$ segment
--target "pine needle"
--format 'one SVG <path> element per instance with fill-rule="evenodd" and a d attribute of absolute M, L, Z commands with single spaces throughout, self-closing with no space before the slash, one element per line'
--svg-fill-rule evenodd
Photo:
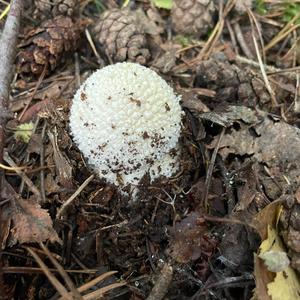
<path fill-rule="evenodd" d="M 1 14 L 0 16 L 0 20 L 2 20 L 8 13 L 10 9 L 10 5 L 9 3 Z"/>

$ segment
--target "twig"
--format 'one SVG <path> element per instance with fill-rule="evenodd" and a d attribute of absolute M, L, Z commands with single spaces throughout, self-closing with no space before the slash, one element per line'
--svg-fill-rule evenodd
<path fill-rule="evenodd" d="M 70 205 L 73 200 L 78 196 L 89 183 L 89 182 L 93 180 L 95 176 L 93 173 L 89 178 L 86 179 L 83 183 L 69 199 L 65 202 L 63 204 L 60 209 L 59 209 L 57 213 L 56 218 L 59 219 L 68 205 Z"/>
<path fill-rule="evenodd" d="M 62 266 L 60 265 L 48 249 L 43 243 L 40 243 L 40 246 L 44 251 L 52 263 L 57 269 L 59 273 L 62 277 L 67 285 L 71 292 L 72 297 L 73 295 L 74 300 L 81 300 L 83 299 L 79 292 L 76 288 L 74 284 L 69 276 Z"/>
<path fill-rule="evenodd" d="M 90 289 L 98 284 L 102 281 L 103 281 L 107 278 L 117 273 L 116 271 L 110 271 L 103 274 L 102 274 L 94 279 L 80 286 L 78 289 L 79 292 L 83 292 L 89 289 Z M 62 298 L 58 298 L 57 300 L 63 300 Z"/>
<path fill-rule="evenodd" d="M 236 38 L 242 50 L 246 56 L 250 59 L 254 59 L 254 57 L 247 44 L 245 40 L 241 29 L 239 23 L 236 22 L 233 26 Z"/>
<path fill-rule="evenodd" d="M 294 100 L 294 111 L 295 113 L 299 113 L 300 111 L 300 107 L 299 90 L 299 86 L 300 80 L 298 72 L 296 75 L 296 84 Z"/>
<path fill-rule="evenodd" d="M 238 55 L 239 51 L 238 50 L 236 38 L 234 33 L 233 29 L 229 20 L 225 20 L 225 23 L 227 27 L 228 31 L 230 35 L 231 41 L 232 44 L 236 55 Z"/>
<path fill-rule="evenodd" d="M 255 231 L 257 231 L 257 229 L 253 224 L 241 221 L 242 220 L 227 218 L 222 217 L 218 217 L 207 215 L 203 215 L 203 217 L 206 221 L 213 222 L 221 223 L 236 224 L 245 226 L 250 228 L 254 230 Z"/>
<path fill-rule="evenodd" d="M 43 168 L 45 164 L 45 135 L 47 124 L 46 120 L 43 125 L 42 131 L 41 133 L 42 145 L 40 151 L 40 165 L 41 169 L 40 174 L 40 190 L 42 199 L 41 199 L 43 203 L 46 202 L 45 183 L 45 175 L 44 168 Z"/>
<path fill-rule="evenodd" d="M 155 284 L 148 297 L 147 296 L 147 300 L 160 300 L 164 298 L 168 291 L 168 288 L 172 280 L 173 276 L 173 268 L 169 263 L 165 263 L 165 264 L 161 272 L 161 273 L 157 279 Z"/>
<path fill-rule="evenodd" d="M 34 135 L 36 131 L 40 120 L 40 118 L 38 117 L 34 124 L 33 128 L 31 132 L 31 136 L 33 133 Z M 23 193 L 24 185 L 25 182 L 22 176 L 22 180 L 21 183 L 19 187 L 19 194 L 22 194 Z M 24 162 L 27 164 L 29 163 L 30 159 L 30 153 L 28 152 L 27 151 Z M 3 154 L 6 155 L 6 153 Z M 18 174 L 20 175 L 19 172 Z M 41 200 L 40 198 L 39 201 Z M 6 129 L 8 129 L 7 127 Z"/>
<path fill-rule="evenodd" d="M 258 61 L 260 65 L 260 68 L 264 82 L 269 93 L 271 97 L 273 107 L 277 107 L 278 105 L 275 95 L 275 94 L 271 86 L 265 70 L 263 62 L 260 55 L 258 45 L 255 37 L 252 31 L 252 37 L 255 48 Z"/>
<path fill-rule="evenodd" d="M 100 56 L 96 48 L 90 33 L 87 28 L 85 31 L 86 37 L 93 52 L 97 59 L 98 64 L 101 66 L 104 66 L 103 61 Z"/>
<path fill-rule="evenodd" d="M 268 78 L 266 72 L 263 61 L 261 56 L 256 38 L 254 32 L 255 27 L 256 27 L 258 32 L 259 32 L 257 24 L 255 19 L 253 15 L 249 9 L 248 8 L 247 13 L 248 13 L 251 25 L 252 31 L 251 33 L 255 49 L 258 62 L 259 62 L 260 68 L 265 85 L 271 97 L 272 106 L 275 107 L 279 106 L 278 105 L 275 94 L 271 86 Z M 261 47 L 263 48 L 262 41 L 261 43 Z M 262 50 L 264 54 L 264 49 L 262 49 Z"/>
<path fill-rule="evenodd" d="M 76 85 L 76 89 L 80 89 L 79 88 L 81 84 L 80 73 L 80 66 L 78 53 L 77 52 L 74 54 L 75 66 L 75 75 Z"/>
<path fill-rule="evenodd" d="M 50 271 L 49 269 L 37 254 L 31 248 L 27 247 L 26 248 L 26 249 L 35 259 L 38 264 L 43 270 L 48 279 L 51 283 L 53 285 L 63 298 L 63 299 L 72 300 L 73 300 L 73 297 L 68 292 L 66 289 L 58 280 Z"/>
<path fill-rule="evenodd" d="M 47 68 L 48 65 L 46 64 L 37 82 L 33 92 L 29 100 L 26 104 L 19 116 L 18 119 L 18 121 L 21 121 L 28 108 L 37 92 L 37 91 L 41 84 L 46 74 Z"/>
<path fill-rule="evenodd" d="M 23 0 L 12 0 L 11 4 L 11 8 L 8 15 L 1 37 L 0 42 L 0 87 L 0 162 L 4 161 L 3 160 L 3 154 L 5 139 L 5 130 L 4 130 L 7 121 L 11 116 L 8 105 L 9 93 L 10 84 L 13 73 L 13 67 L 12 67 L 15 57 L 18 33 L 19 33 L 20 22 L 23 5 Z M 0 170 L 0 191 L 1 189 L 2 179 L 4 172 Z"/>
<path fill-rule="evenodd" d="M 290 34 L 290 33 L 300 27 L 300 24 L 295 25 L 291 26 L 293 23 L 291 22 L 296 20 L 294 20 L 296 16 L 278 33 L 269 43 L 269 44 L 264 47 L 264 51 L 267 51 L 275 45 L 280 41 Z M 298 18 L 300 14 L 297 14 L 297 16 Z"/>
<path fill-rule="evenodd" d="M 101 288 L 95 291 L 91 292 L 88 294 L 83 296 L 84 300 L 88 300 L 103 299 L 104 294 L 116 288 L 121 287 L 127 284 L 125 282 L 121 282 L 119 283 L 114 283 Z"/>
<path fill-rule="evenodd" d="M 40 201 L 41 197 L 41 196 L 40 192 L 30 179 L 25 173 L 18 169 L 16 164 L 15 163 L 5 151 L 4 156 L 4 160 L 12 167 L 14 167 L 14 171 L 18 174 L 27 185 L 29 189 Z"/>
<path fill-rule="evenodd" d="M 263 65 L 267 72 L 267 75 L 272 75 L 281 74 L 286 77 L 290 79 L 295 79 L 296 77 L 296 73 L 299 72 L 300 72 L 300 66 L 283 69 L 279 69 L 269 65 L 263 64 Z M 239 55 L 238 54 L 235 58 L 235 59 L 238 63 L 245 64 L 246 64 L 255 68 L 260 68 L 260 64 L 259 63 L 255 61 Z"/>
<path fill-rule="evenodd" d="M 2 269 L 3 273 L 8 274 L 27 274 L 34 273 L 32 274 L 39 273 L 43 273 L 43 271 L 41 268 L 31 267 L 3 267 Z M 69 273 L 80 274 L 93 274 L 99 271 L 98 270 L 98 269 L 77 270 L 71 269 L 67 270 L 64 270 Z M 49 268 L 49 271 L 58 273 L 57 272 L 59 271 L 57 269 Z"/>
<path fill-rule="evenodd" d="M 211 158 L 209 167 L 207 173 L 205 184 L 205 188 L 204 203 L 206 211 L 208 211 L 208 197 L 210 185 L 212 177 L 213 170 L 214 168 L 215 162 L 219 148 L 221 144 L 222 139 L 225 133 L 225 129 L 224 127 L 219 137 L 218 141 Z"/>

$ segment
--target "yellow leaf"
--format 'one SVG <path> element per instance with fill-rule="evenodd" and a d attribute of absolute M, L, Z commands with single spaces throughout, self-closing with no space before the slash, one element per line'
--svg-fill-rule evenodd
<path fill-rule="evenodd" d="M 300 291 L 300 283 L 296 273 L 289 265 L 285 270 L 275 273 L 275 277 L 273 281 L 270 281 L 267 285 L 268 294 L 272 300 L 292 300 L 299 299 Z M 285 249 L 280 237 L 279 237 L 276 229 L 268 225 L 268 235 L 267 239 L 263 241 L 260 247 L 260 254 L 266 253 L 270 251 L 274 251 L 285 252 Z"/>
<path fill-rule="evenodd" d="M 268 286 L 268 294 L 271 296 L 272 300 L 292 300 L 299 299 L 300 295 L 300 289 L 299 280 L 294 270 L 290 267 L 284 271 L 276 273 L 277 274 L 273 282 L 269 283 Z"/>

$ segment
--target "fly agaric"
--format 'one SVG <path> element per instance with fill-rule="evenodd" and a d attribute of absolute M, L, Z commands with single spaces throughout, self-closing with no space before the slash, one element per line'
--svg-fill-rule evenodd
<path fill-rule="evenodd" d="M 94 170 L 106 181 L 119 187 L 121 191 L 125 186 L 130 186 L 131 190 L 140 184 L 143 177 L 148 174 L 151 182 L 160 177 L 171 177 L 178 169 L 179 165 L 178 161 L 179 153 L 178 141 L 181 133 L 181 120 L 183 112 L 179 103 L 180 97 L 175 95 L 172 88 L 158 75 L 150 69 L 138 64 L 125 62 L 107 66 L 93 73 L 81 86 L 74 96 L 70 114 L 70 127 L 73 138 L 78 147 Z"/>

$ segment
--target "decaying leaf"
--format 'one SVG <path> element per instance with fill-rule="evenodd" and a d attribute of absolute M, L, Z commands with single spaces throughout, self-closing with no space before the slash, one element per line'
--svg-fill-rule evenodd
<path fill-rule="evenodd" d="M 212 254 L 216 245 L 216 241 L 212 238 L 206 235 L 207 228 L 203 218 L 196 212 L 192 212 L 185 218 L 175 226 L 174 239 L 170 247 L 170 255 L 178 262 L 182 263 L 186 263 L 190 261 L 196 260 L 204 253 L 208 256 Z"/>
<path fill-rule="evenodd" d="M 299 278 L 297 278 L 296 272 L 292 269 L 284 247 L 280 237 L 277 231 L 277 227 L 282 208 L 281 204 L 285 197 L 284 194 L 282 197 L 268 205 L 256 215 L 251 224 L 255 226 L 263 241 L 260 246 L 260 250 L 259 255 L 254 257 L 254 274 L 256 283 L 255 296 L 258 300 L 273 300 L 286 299 L 290 300 L 294 299 L 298 299 L 300 290 L 300 283 Z"/>
<path fill-rule="evenodd" d="M 67 159 L 60 150 L 57 143 L 57 133 L 56 129 L 54 133 L 53 133 L 49 131 L 48 134 L 51 143 L 54 151 L 53 156 L 56 168 L 57 175 L 60 183 L 63 187 L 68 188 L 72 188 L 73 184 L 72 183 L 72 167 L 68 160 Z"/>
<path fill-rule="evenodd" d="M 8 225 L 10 225 L 9 235 L 5 234 L 1 241 L 2 247 L 15 245 L 17 242 L 22 243 L 29 243 L 42 242 L 48 240 L 52 242 L 59 241 L 59 238 L 56 232 L 53 228 L 53 224 L 50 216 L 46 210 L 41 208 L 36 198 L 32 196 L 28 199 L 22 199 L 14 190 L 4 179 L 2 183 L 2 188 L 0 192 L 0 197 L 5 200 L 9 200 L 3 207 L 0 212 L 0 221 L 6 220 L 7 224 L 3 229 L 7 232 L 9 229 Z M 5 243 L 6 238 L 7 242 Z"/>
<path fill-rule="evenodd" d="M 268 226 L 272 226 L 275 227 L 278 219 L 279 212 L 281 209 L 281 199 L 277 199 L 279 200 L 274 201 L 268 205 L 258 213 L 257 213 L 252 221 L 252 224 L 256 229 L 260 236 L 263 241 L 267 238 L 267 230 Z"/>
<path fill-rule="evenodd" d="M 275 275 L 274 279 L 267 283 L 265 287 L 269 296 L 270 296 L 272 300 L 280 300 L 284 299 L 287 300 L 291 300 L 298 299 L 300 294 L 300 282 L 295 271 L 288 265 L 283 271 L 277 272 L 272 272 L 276 274 Z M 263 241 L 260 247 L 260 255 L 264 254 L 271 251 L 278 252 L 285 252 L 283 244 L 277 232 L 276 228 L 268 226 L 268 235 L 267 239 Z M 261 272 L 268 272 L 266 265 L 260 264 Z"/>
<path fill-rule="evenodd" d="M 300 182 L 300 129 L 277 119 L 273 116 L 264 112 L 243 107 L 230 106 L 225 112 L 204 114 L 203 117 L 212 121 L 218 120 L 217 123 L 222 125 L 228 127 L 235 123 L 239 124 L 238 128 L 230 127 L 231 131 L 224 135 L 221 141 L 219 152 L 225 159 L 230 154 L 250 156 L 260 162 L 268 166 L 270 174 L 274 175 L 275 178 L 278 173 L 279 180 L 286 176 L 286 180 L 292 185 L 299 186 Z M 212 142 L 211 146 L 215 148 L 217 138 Z"/>
<path fill-rule="evenodd" d="M 15 207 L 11 208 L 12 230 L 11 228 L 10 247 L 18 242 L 21 243 L 25 243 L 42 242 L 48 240 L 52 242 L 59 241 L 58 235 L 52 227 L 53 223 L 47 211 L 41 208 L 39 204 L 32 198 L 26 200 L 22 199 L 15 200 Z"/>
<path fill-rule="evenodd" d="M 0 208 L 0 249 L 2 250 L 5 248 L 7 239 L 8 238 L 11 224 L 11 218 L 7 212 L 8 211 L 4 208 Z"/>

